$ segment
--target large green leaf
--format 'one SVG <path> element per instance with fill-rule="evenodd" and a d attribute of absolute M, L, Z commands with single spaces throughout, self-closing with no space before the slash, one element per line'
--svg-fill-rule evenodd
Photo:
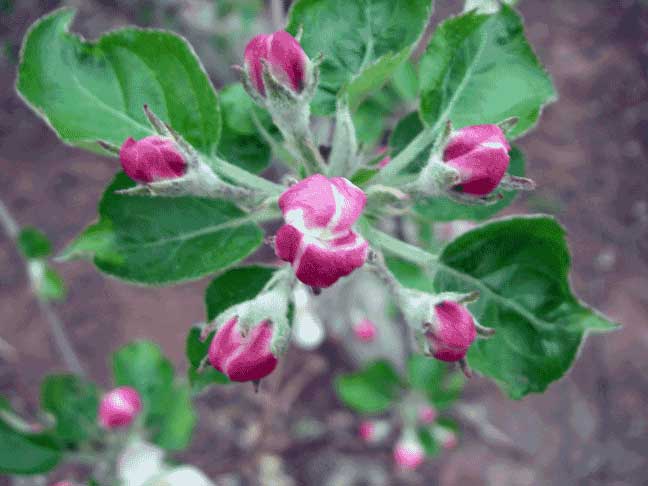
<path fill-rule="evenodd" d="M 120 172 L 106 191 L 99 206 L 100 220 L 86 229 L 65 251 L 62 258 L 92 255 L 96 266 L 102 271 L 122 279 L 142 284 L 157 285 L 196 279 L 231 265 L 247 257 L 261 244 L 263 235 L 261 230 L 253 221 L 262 215 L 258 213 L 248 215 L 228 201 L 190 197 L 173 198 L 121 195 L 114 191 L 134 186 L 133 182 Z"/>
<path fill-rule="evenodd" d="M 38 474 L 50 471 L 57 465 L 61 458 L 61 452 L 58 445 L 51 439 L 50 434 L 32 434 L 14 424 L 11 418 L 13 414 L 7 401 L 2 398 L 0 409 L 0 473 L 21 475 L 26 474 Z"/>
<path fill-rule="evenodd" d="M 144 403 L 145 423 L 152 432 L 155 442 L 162 447 L 175 450 L 184 448 L 189 442 L 196 420 L 195 412 L 191 403 L 189 387 L 174 383 L 174 372 L 172 364 L 162 353 L 159 347 L 151 342 L 142 341 L 132 343 L 118 350 L 113 356 L 113 372 L 116 384 L 122 386 L 130 386 L 138 390 Z"/>
<path fill-rule="evenodd" d="M 205 71 L 190 45 L 183 38 L 169 32 L 131 28 L 121 29 L 105 34 L 97 42 L 88 42 L 67 31 L 76 12 L 69 9 L 60 9 L 42 18 L 32 26 L 23 45 L 17 85 L 18 90 L 33 109 L 47 120 L 62 140 L 73 145 L 97 150 L 96 140 L 101 139 L 120 146 L 128 136 L 138 139 L 153 133 L 143 113 L 143 105 L 148 104 L 152 111 L 169 124 L 199 151 L 211 155 L 215 153 L 220 133 L 220 115 L 217 97 Z"/>
<path fill-rule="evenodd" d="M 313 109 L 316 114 L 332 114 L 335 110 L 336 97 L 343 88 L 349 95 L 349 103 L 355 107 L 368 93 L 380 87 L 407 58 L 425 27 L 430 12 L 431 0 L 360 0 L 356 1 L 338 0 L 297 0 L 291 9 L 287 30 L 294 35 L 303 26 L 301 44 L 311 59 L 322 53 L 324 58 L 321 68 L 321 77 L 317 93 L 313 103 Z"/>
<path fill-rule="evenodd" d="M 404 284 L 426 291 L 480 291 L 480 299 L 470 306 L 470 310 L 483 325 L 496 329 L 495 335 L 488 339 L 478 339 L 471 348 L 467 356 L 469 364 L 477 371 L 494 379 L 511 398 L 518 399 L 531 392 L 543 392 L 549 384 L 563 376 L 572 365 L 587 332 L 613 330 L 615 325 L 582 304 L 573 296 L 568 279 L 570 259 L 563 228 L 552 218 L 545 215 L 504 219 L 480 227 L 461 236 L 446 247 L 436 264 L 432 256 L 420 250 L 402 251 L 388 243 L 399 255 L 423 266 L 420 271 L 425 274 L 413 279 L 411 267 L 395 266 L 390 267 L 399 279 L 404 276 Z M 399 275 L 402 268 L 408 269 L 406 275 Z"/>
<path fill-rule="evenodd" d="M 440 126 L 449 118 L 457 128 L 475 124 L 496 123 L 513 116 L 519 117 L 519 123 L 507 134 L 511 137 L 519 136 L 534 125 L 544 105 L 556 98 L 552 82 L 534 54 L 525 37 L 522 20 L 516 12 L 504 5 L 499 13 L 491 15 L 479 15 L 473 12 L 447 20 L 439 26 L 421 59 L 419 71 L 421 92 L 421 115 L 427 124 Z"/>
<path fill-rule="evenodd" d="M 56 421 L 56 436 L 66 442 L 76 443 L 90 438 L 97 431 L 97 413 L 99 402 L 99 393 L 95 384 L 73 375 L 50 375 L 43 382 L 41 386 L 41 408 L 53 415 Z"/>
<path fill-rule="evenodd" d="M 380 413 L 386 411 L 396 399 L 401 389 L 401 384 L 398 375 L 391 365 L 385 361 L 379 361 L 371 364 L 362 370 L 355 373 L 338 376 L 335 381 L 335 390 L 340 400 L 346 405 L 360 413 Z"/>

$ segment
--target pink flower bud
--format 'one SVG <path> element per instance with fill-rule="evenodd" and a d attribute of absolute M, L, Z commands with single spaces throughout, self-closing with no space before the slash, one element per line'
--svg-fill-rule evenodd
<path fill-rule="evenodd" d="M 456 188 L 465 193 L 480 196 L 488 195 L 499 185 L 508 167 L 510 159 L 509 154 L 510 146 L 501 129 L 496 125 L 476 125 L 462 128 L 453 134 L 444 150 L 443 159 L 447 164 L 459 172 L 461 183 Z"/>
<path fill-rule="evenodd" d="M 364 319 L 352 327 L 353 331 L 357 339 L 362 342 L 366 343 L 374 341 L 377 333 L 377 329 L 375 325 L 370 319 Z"/>
<path fill-rule="evenodd" d="M 470 346 L 475 339 L 477 334 L 474 320 L 467 308 L 453 301 L 445 301 L 435 305 L 435 311 L 436 319 L 432 327 L 426 334 L 434 357 L 440 360 L 449 362 L 458 361 L 464 358 Z"/>
<path fill-rule="evenodd" d="M 315 174 L 288 188 L 278 200 L 286 223 L 277 232 L 275 242 L 275 250 L 278 257 L 291 263 L 298 279 L 307 285 L 323 288 L 331 286 L 340 278 L 348 275 L 365 263 L 369 244 L 351 228 L 365 207 L 366 197 L 363 191 L 344 178 L 340 177 L 328 178 L 320 174 Z"/>
<path fill-rule="evenodd" d="M 263 67 L 261 60 L 267 61 L 271 73 L 275 78 L 294 91 L 300 93 L 305 85 L 308 58 L 298 42 L 288 33 L 284 31 L 278 31 L 270 35 L 260 34 L 250 40 L 245 49 L 244 58 L 248 74 L 251 82 L 260 95 L 265 96 L 266 92 L 263 77 Z"/>
<path fill-rule="evenodd" d="M 437 412 L 435 408 L 429 405 L 425 405 L 420 408 L 419 413 L 419 421 L 423 424 L 427 425 L 431 424 L 435 421 L 437 416 Z"/>
<path fill-rule="evenodd" d="M 359 430 L 359 435 L 361 439 L 365 442 L 369 443 L 374 441 L 376 432 L 376 427 L 374 422 L 369 420 L 365 420 L 360 423 Z"/>
<path fill-rule="evenodd" d="M 415 469 L 422 464 L 425 458 L 425 451 L 419 442 L 414 440 L 400 440 L 395 446 L 393 452 L 394 461 L 400 468 L 412 470 Z"/>
<path fill-rule="evenodd" d="M 182 177 L 186 173 L 187 165 L 183 157 L 172 140 L 158 136 L 149 136 L 137 141 L 130 137 L 125 141 L 120 150 L 120 159 L 123 170 L 133 180 L 140 183 L 149 183 L 157 181 Z"/>
<path fill-rule="evenodd" d="M 452 432 L 448 432 L 441 440 L 441 444 L 444 449 L 455 449 L 458 444 L 458 440 L 456 435 Z"/>
<path fill-rule="evenodd" d="M 112 429 L 122 427 L 129 426 L 141 411 L 142 407 L 142 403 L 139 393 L 133 387 L 120 387 L 112 390 L 105 394 L 101 401 L 99 409 L 99 420 L 102 426 L 107 429 Z"/>
<path fill-rule="evenodd" d="M 65 480 L 61 481 L 59 481 L 53 484 L 52 486 L 76 486 L 72 482 Z"/>
<path fill-rule="evenodd" d="M 260 380 L 272 372 L 278 363 L 277 358 L 272 354 L 270 347 L 273 331 L 271 321 L 263 321 L 244 335 L 237 325 L 238 317 L 233 317 L 222 326 L 216 333 L 210 345 L 208 354 L 210 363 L 214 368 L 228 376 L 230 380 L 240 382 Z"/>

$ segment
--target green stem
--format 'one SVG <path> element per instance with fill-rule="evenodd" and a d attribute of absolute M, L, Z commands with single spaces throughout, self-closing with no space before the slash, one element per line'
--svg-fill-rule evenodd
<path fill-rule="evenodd" d="M 269 195 L 277 195 L 284 191 L 284 187 L 268 180 L 262 177 L 257 176 L 228 162 L 217 157 L 212 159 L 213 163 L 211 164 L 218 174 L 227 178 L 238 184 L 254 189 L 259 190 Z"/>
<path fill-rule="evenodd" d="M 360 232 L 374 247 L 382 249 L 389 253 L 393 254 L 413 263 L 427 267 L 436 265 L 439 256 L 430 253 L 422 249 L 398 239 L 373 227 L 366 218 L 361 217 L 357 224 Z"/>

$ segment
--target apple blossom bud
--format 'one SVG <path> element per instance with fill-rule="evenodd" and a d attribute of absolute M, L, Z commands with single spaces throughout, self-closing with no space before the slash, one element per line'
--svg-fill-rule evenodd
<path fill-rule="evenodd" d="M 419 420 L 422 424 L 428 425 L 433 423 L 436 419 L 437 415 L 437 412 L 435 408 L 429 405 L 425 405 L 420 408 L 418 416 Z"/>
<path fill-rule="evenodd" d="M 401 468 L 411 470 L 415 469 L 421 465 L 425 458 L 425 452 L 422 446 L 418 440 L 413 439 L 402 439 L 398 441 L 393 450 L 393 457 L 396 464 Z"/>
<path fill-rule="evenodd" d="M 246 331 L 241 330 L 238 325 L 238 317 L 233 317 L 224 324 L 216 333 L 210 345 L 208 355 L 210 363 L 214 368 L 228 376 L 230 380 L 240 382 L 260 380 L 272 372 L 275 368 L 278 362 L 277 358 L 273 355 L 270 348 L 273 332 L 272 323 L 268 320 L 262 322 Z"/>
<path fill-rule="evenodd" d="M 369 420 L 361 421 L 358 432 L 361 439 L 365 442 L 369 443 L 373 441 L 375 437 L 375 431 L 376 427 L 374 422 Z"/>
<path fill-rule="evenodd" d="M 353 331 L 357 339 L 362 342 L 367 343 L 374 341 L 377 333 L 377 329 L 375 325 L 370 319 L 364 319 L 352 327 Z"/>
<path fill-rule="evenodd" d="M 441 443 L 443 448 L 448 449 L 454 449 L 458 445 L 458 441 L 457 437 L 454 433 L 450 432 L 442 439 Z"/>
<path fill-rule="evenodd" d="M 244 54 L 245 64 L 250 81 L 258 93 L 262 96 L 266 97 L 266 90 L 263 79 L 263 68 L 262 59 L 267 62 L 271 74 L 285 86 L 297 93 L 301 93 L 305 86 L 308 58 L 296 39 L 283 30 L 268 35 L 264 34 L 258 35 L 251 39 L 247 45 Z"/>
<path fill-rule="evenodd" d="M 449 362 L 459 361 L 463 359 L 476 337 L 477 332 L 474 320 L 467 308 L 456 302 L 447 300 L 434 305 L 435 321 L 429 325 L 426 331 L 426 335 L 433 355 L 436 359 Z"/>
<path fill-rule="evenodd" d="M 145 184 L 157 181 L 182 177 L 186 173 L 187 164 L 174 142 L 170 139 L 158 136 L 150 136 L 137 141 L 129 137 L 123 144 L 119 153 L 121 164 L 124 171 L 134 181 Z"/>
<path fill-rule="evenodd" d="M 99 409 L 99 420 L 102 426 L 107 429 L 111 429 L 129 426 L 139 414 L 142 409 L 142 403 L 138 391 L 131 387 L 126 386 L 113 389 L 104 395 L 101 401 Z"/>
<path fill-rule="evenodd" d="M 72 482 L 65 480 L 61 481 L 59 481 L 53 484 L 52 486 L 76 486 Z"/>
<path fill-rule="evenodd" d="M 340 278 L 348 275 L 365 263 L 368 251 L 368 243 L 351 228 L 362 212 L 366 203 L 366 197 L 363 191 L 344 178 L 338 177 L 328 178 L 320 174 L 315 174 L 288 188 L 278 200 L 285 222 L 276 234 L 275 243 L 275 250 L 278 257 L 291 263 L 299 280 L 305 284 L 317 288 L 324 288 L 332 285 Z"/>
<path fill-rule="evenodd" d="M 496 125 L 476 125 L 462 128 L 451 135 L 449 141 L 444 150 L 443 159 L 448 165 L 459 172 L 460 182 L 454 189 L 467 194 L 482 196 L 488 195 L 499 185 L 507 170 L 510 160 L 509 153 L 510 147 L 500 127 Z"/>

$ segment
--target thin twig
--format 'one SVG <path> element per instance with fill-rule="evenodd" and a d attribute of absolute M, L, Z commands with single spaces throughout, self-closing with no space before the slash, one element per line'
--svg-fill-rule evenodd
<path fill-rule="evenodd" d="M 65 330 L 65 326 L 51 304 L 34 293 L 34 295 L 37 300 L 41 311 L 48 323 L 55 344 L 63 361 L 70 372 L 80 376 L 86 376 L 85 371 L 77 355 Z M 4 203 L 0 199 L 0 221 L 5 231 L 12 241 L 16 244 L 19 232 L 19 226 Z"/>

